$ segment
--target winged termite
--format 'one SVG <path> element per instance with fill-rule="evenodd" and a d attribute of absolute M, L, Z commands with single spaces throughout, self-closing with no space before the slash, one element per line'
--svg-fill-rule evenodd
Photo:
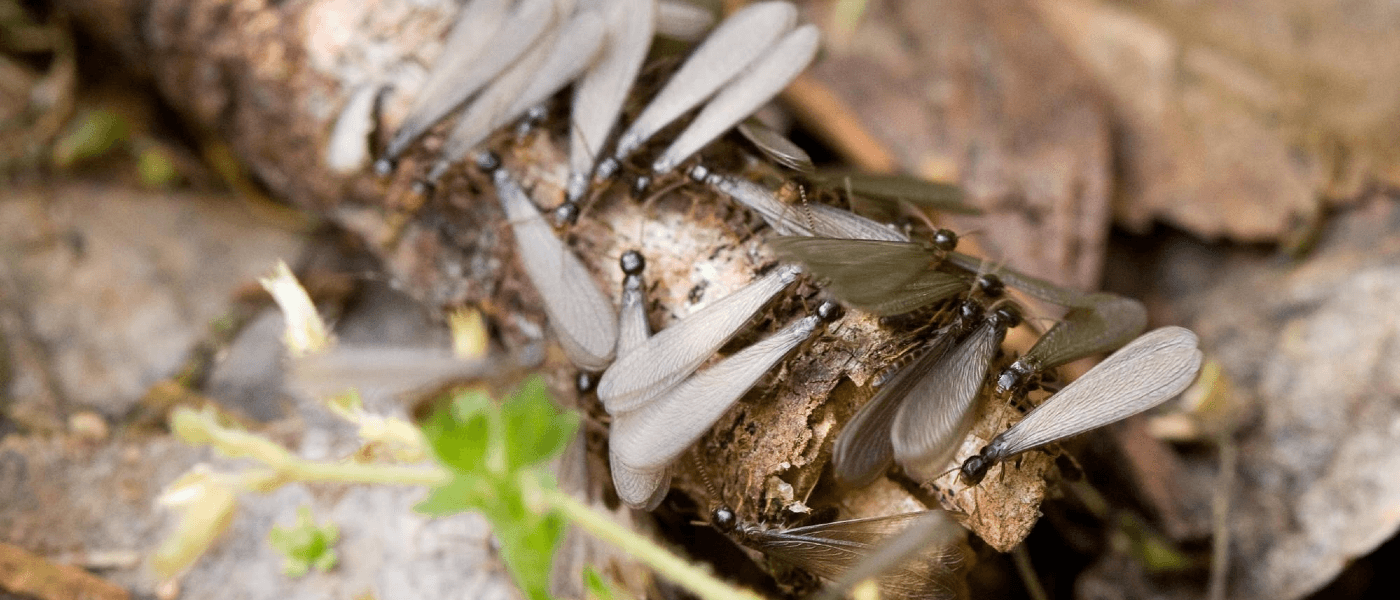
<path fill-rule="evenodd" d="M 922 373 L 916 373 L 917 381 L 911 384 L 891 424 L 890 440 L 895 460 L 916 479 L 926 479 L 937 474 L 952 458 L 955 451 L 966 436 L 977 413 L 976 402 L 987 376 L 989 367 L 1008 328 L 1020 323 L 1020 315 L 1013 305 L 1006 301 L 990 310 L 988 317 L 960 342 Z"/>
<path fill-rule="evenodd" d="M 791 170 L 803 173 L 811 173 L 815 171 L 815 167 L 809 154 L 794 142 L 756 118 L 750 118 L 736 126 L 737 131 L 765 156 L 774 162 Z"/>
<path fill-rule="evenodd" d="M 575 85 L 571 109 L 570 156 L 570 175 L 566 185 L 566 201 L 576 203 L 584 196 L 596 161 L 621 112 L 623 103 L 639 72 L 648 50 L 658 18 L 656 0 L 614 0 L 604 8 L 608 36 L 598 60 L 587 70 Z"/>
<path fill-rule="evenodd" d="M 618 335 L 617 320 L 610 300 L 600 292 L 591 274 L 578 258 L 562 243 L 520 186 L 504 168 L 494 168 L 493 177 L 498 197 L 513 231 L 518 254 L 525 272 L 542 296 L 545 311 L 565 352 L 573 363 L 582 370 L 599 371 L 607 367 L 613 358 Z M 485 161 L 481 166 L 490 167 L 494 161 Z"/>
<path fill-rule="evenodd" d="M 801 263 L 808 271 L 822 280 L 828 291 L 850 306 L 881 316 L 900 314 L 951 297 L 967 286 L 969 274 L 936 270 L 942 259 L 956 244 L 957 236 L 950 231 L 939 230 L 930 244 L 881 240 L 859 240 L 813 237 L 779 237 L 769 241 L 775 252 L 780 258 Z"/>
<path fill-rule="evenodd" d="M 775 96 L 803 71 L 816 55 L 821 34 L 816 26 L 808 24 L 788 32 L 745 71 L 736 77 L 712 98 L 675 141 L 653 162 L 652 171 L 657 174 L 668 173 L 685 160 L 751 114 Z"/>
<path fill-rule="evenodd" d="M 739 331 L 764 306 L 797 278 L 800 269 L 794 266 L 781 266 L 769 274 L 664 329 L 633 351 L 621 356 L 603 374 L 596 393 L 606 409 L 613 414 L 634 410 L 687 377 Z"/>
<path fill-rule="evenodd" d="M 635 469 L 660 469 L 669 465 L 697 440 L 752 387 L 779 362 L 817 330 L 821 323 L 835 320 L 841 314 L 838 306 L 828 302 L 820 306 L 815 314 L 802 318 L 773 334 L 687 378 L 635 410 L 618 416 L 614 421 L 609 442 L 619 462 Z"/>
<path fill-rule="evenodd" d="M 761 185 L 742 178 L 714 173 L 700 164 L 689 170 L 691 178 L 733 198 L 741 204 L 754 211 L 779 234 L 791 236 L 816 236 L 849 239 L 859 239 L 897 241 L 908 241 L 907 237 L 892 228 L 842 209 L 820 204 L 794 206 L 783 202 L 772 192 Z"/>
<path fill-rule="evenodd" d="M 644 257 L 636 250 L 624 252 L 619 261 L 625 275 L 619 317 L 618 355 L 625 355 L 643 344 L 650 336 L 650 328 L 646 319 L 645 293 L 641 274 L 645 267 Z M 655 509 L 668 491 L 671 477 L 669 466 L 653 469 L 634 469 L 620 461 L 616 450 L 610 448 L 609 458 L 614 486 L 619 498 L 630 507 L 649 511 Z M 623 413 L 615 416 L 614 429 L 620 421 L 627 421 L 629 413 Z"/>
<path fill-rule="evenodd" d="M 514 120 L 564 87 L 591 63 L 603 41 L 604 25 L 602 18 L 596 11 L 581 11 L 573 16 L 556 31 L 548 32 L 518 61 L 489 85 L 467 108 L 448 137 L 439 157 L 427 177 L 428 182 L 436 182 L 450 166 L 464 157 L 493 131 Z"/>
<path fill-rule="evenodd" d="M 542 34 L 557 27 L 559 20 L 573 10 L 573 0 L 521 0 L 504 19 L 500 17 L 500 0 L 479 0 L 467 7 L 450 37 L 450 41 L 465 46 L 476 40 L 483 40 L 463 49 L 450 43 L 444 50 L 444 58 L 437 64 L 417 102 L 376 163 L 376 171 L 387 175 L 397 158 L 418 138 L 440 120 L 461 105 L 490 81 L 511 66 L 532 47 Z"/>
<path fill-rule="evenodd" d="M 698 41 L 714 26 L 715 17 L 712 12 L 687 0 L 661 0 L 657 2 L 656 21 L 657 34 L 673 39 L 684 41 Z"/>
<path fill-rule="evenodd" d="M 1038 372 L 1084 357 L 1117 349 L 1142 331 L 1146 325 L 1146 309 L 1139 301 L 1107 293 L 1084 293 L 1064 288 L 1006 267 L 991 267 L 989 271 L 995 273 L 1009 285 L 1035 298 L 1070 308 L 1066 316 L 1048 330 L 1027 353 L 1002 372 L 997 379 L 998 393 L 1023 388 Z M 981 268 L 982 260 L 957 252 L 950 252 L 947 261 L 963 268 Z"/>
<path fill-rule="evenodd" d="M 787 529 L 777 529 L 739 522 L 732 510 L 722 507 L 712 513 L 711 522 L 718 530 L 734 537 L 740 543 L 764 554 L 773 560 L 800 568 L 827 581 L 838 582 L 838 588 L 847 588 L 846 574 L 859 569 L 857 581 L 876 575 L 880 597 L 895 600 L 935 599 L 950 600 L 967 597 L 967 589 L 958 572 L 967 561 L 958 540 L 958 527 L 940 513 L 924 511 L 869 518 L 846 520 Z M 921 538 L 928 541 L 914 549 L 912 544 L 900 544 L 898 557 L 881 546 L 915 527 L 908 539 Z M 869 565 L 869 558 L 876 555 L 907 559 L 887 562 L 872 570 Z"/>
<path fill-rule="evenodd" d="M 847 488 L 861 487 L 873 481 L 887 470 L 894 462 L 894 451 L 891 439 L 892 426 L 896 415 L 911 392 L 922 385 L 932 369 L 941 363 L 947 354 L 963 336 L 983 318 L 983 306 L 978 300 L 958 301 L 957 314 L 953 320 L 935 331 L 923 348 L 919 349 L 915 360 L 899 369 L 882 384 L 874 397 L 859 409 L 838 434 L 832 450 L 833 473 L 838 484 Z"/>
<path fill-rule="evenodd" d="M 693 53 L 619 138 L 611 166 L 600 166 L 599 177 L 610 178 L 617 162 L 629 156 L 658 131 L 708 98 L 752 63 L 796 23 L 797 9 L 786 1 L 769 1 L 751 4 L 736 12 L 719 25 Z"/>
<path fill-rule="evenodd" d="M 997 392 L 1002 393 L 1024 387 L 1035 374 L 1080 358 L 1121 347 L 1145 328 L 1147 319 L 1145 307 L 1139 301 L 1110 294 L 1091 294 L 1087 296 L 1092 302 L 1093 306 L 1072 308 L 1059 322 L 1037 340 L 1030 350 L 1002 371 L 996 380 Z"/>
<path fill-rule="evenodd" d="M 1197 336 L 1185 328 L 1170 326 L 1151 331 L 1135 339 L 1042 403 L 1011 428 L 997 436 L 976 455 L 967 459 L 960 468 L 960 479 L 966 486 L 978 485 L 991 467 L 1008 458 L 1109 424 L 1150 409 L 1182 392 L 1193 382 L 1203 362 Z"/>

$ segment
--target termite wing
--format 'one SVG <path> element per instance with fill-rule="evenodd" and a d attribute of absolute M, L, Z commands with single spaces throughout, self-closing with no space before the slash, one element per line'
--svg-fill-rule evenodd
<path fill-rule="evenodd" d="M 632 411 L 619 416 L 613 423 L 610 442 L 619 462 L 634 469 L 653 470 L 668 466 L 707 431 L 770 370 L 819 329 L 823 322 L 830 322 L 840 317 L 842 311 L 835 303 L 825 302 L 813 314 L 802 318 L 773 334 L 694 374 Z"/>
<path fill-rule="evenodd" d="M 477 0 L 465 8 L 451 34 L 442 56 L 431 73 L 413 108 L 388 145 L 376 166 L 378 173 L 389 174 L 394 162 L 413 142 L 525 54 L 545 32 L 555 29 L 562 18 L 573 11 L 573 0 L 522 0 L 506 15 L 500 14 L 509 3 L 498 0 Z"/>
<path fill-rule="evenodd" d="M 882 224 L 841 209 L 821 204 L 794 206 L 780 201 L 773 192 L 758 184 L 738 177 L 714 173 L 702 165 L 695 165 L 688 174 L 692 179 L 728 196 L 756 213 L 778 233 L 785 236 L 816 236 L 847 239 L 859 239 L 907 242 L 908 238 L 903 234 Z"/>
<path fill-rule="evenodd" d="M 642 277 L 645 261 L 642 255 L 635 251 L 627 251 L 620 259 L 620 265 L 625 275 L 619 316 L 618 355 L 624 355 L 642 345 L 650 336 L 650 328 L 647 322 L 644 283 Z M 671 475 L 669 466 L 657 469 L 634 469 L 620 461 L 616 450 L 610 449 L 609 460 L 614 486 L 620 500 L 630 507 L 650 511 L 657 507 L 669 489 Z M 628 420 L 631 413 L 614 414 L 613 427 L 617 429 L 619 423 Z"/>
<path fill-rule="evenodd" d="M 960 470 L 960 481 L 970 486 L 980 483 L 989 468 L 1012 456 L 1050 444 L 1126 418 L 1154 407 L 1184 391 L 1195 379 L 1203 359 L 1195 333 L 1181 327 L 1167 326 L 1144 334 L 1112 354 L 1102 362 L 1046 400 L 1015 425 L 995 438 L 976 455 L 966 459 Z"/>
<path fill-rule="evenodd" d="M 1035 298 L 1070 308 L 1070 312 L 1050 329 L 1032 349 L 997 378 L 1002 391 L 1024 387 L 1034 374 L 1082 357 L 1116 349 L 1142 331 L 1146 323 L 1146 309 L 1135 300 L 1107 293 L 1083 293 L 1069 290 L 1005 267 L 985 267 L 982 260 L 955 251 L 955 237 L 945 240 L 951 233 L 940 230 L 929 245 L 909 242 L 808 237 L 780 237 L 770 242 L 780 258 L 803 264 L 809 272 L 824 281 L 829 292 L 852 307 L 883 316 L 906 312 L 948 297 L 955 285 L 953 277 L 988 270 L 1009 285 Z"/>
<path fill-rule="evenodd" d="M 600 165 L 597 175 L 601 178 L 611 177 L 619 164 L 661 129 L 708 98 L 752 63 L 767 49 L 794 26 L 797 18 L 796 8 L 788 2 L 769 1 L 751 4 L 736 12 L 719 25 L 693 53 L 619 138 L 611 160 Z"/>
<path fill-rule="evenodd" d="M 815 172 L 816 168 L 809 154 L 794 142 L 756 118 L 750 118 L 737 126 L 736 130 L 766 157 L 779 165 L 797 172 L 809 174 Z"/>
<path fill-rule="evenodd" d="M 467 107 L 448 136 L 440 155 L 426 178 L 429 183 L 436 183 L 450 166 L 463 158 L 492 132 L 514 120 L 561 89 L 581 73 L 592 62 L 603 42 L 604 22 L 598 11 L 579 11 L 558 27 L 542 35 L 535 45 L 508 69 L 489 84 Z"/>
<path fill-rule="evenodd" d="M 608 36 L 598 60 L 587 70 L 575 85 L 571 110 L 570 147 L 570 174 L 566 186 L 566 201 L 576 204 L 586 192 L 595 163 L 620 115 L 624 101 L 644 62 L 659 15 L 656 0 L 613 0 L 604 6 L 604 18 L 607 24 Z"/>
<path fill-rule="evenodd" d="M 614 355 L 618 335 L 617 318 L 609 298 L 602 294 L 591 274 L 578 258 L 563 244 L 520 186 L 503 166 L 493 169 L 493 178 L 499 201 L 505 212 L 515 238 L 517 253 L 526 274 L 541 295 L 546 313 L 565 353 L 576 366 L 583 370 L 600 371 L 608 366 Z"/>
<path fill-rule="evenodd" d="M 902 314 L 950 297 L 967 288 L 971 273 L 936 269 L 943 257 L 956 246 L 957 236 L 948 230 L 940 230 L 929 245 L 903 241 L 843 239 L 819 237 L 784 236 L 770 240 L 770 245 L 781 259 L 800 263 L 823 283 L 826 289 L 849 306 L 881 316 Z"/>
<path fill-rule="evenodd" d="M 1020 315 L 1013 305 L 1004 301 L 990 310 L 983 321 L 968 335 L 927 370 L 907 369 L 917 381 L 912 383 L 891 424 L 890 441 L 895 460 L 912 476 L 920 480 L 928 479 L 938 474 L 949 461 L 969 431 L 978 411 L 976 403 L 991 364 L 1008 328 L 1020 323 Z"/>
<path fill-rule="evenodd" d="M 1063 288 L 1005 267 L 993 267 L 989 271 L 996 274 L 1009 285 L 1041 300 L 1070 308 L 1069 312 L 1037 341 L 1030 350 L 1002 372 L 997 379 L 997 392 L 1002 393 L 1025 388 L 1038 373 L 1083 357 L 1117 349 L 1142 332 L 1147 322 L 1146 308 L 1139 301 L 1107 293 L 1084 293 Z M 948 262 L 966 269 L 981 268 L 979 259 L 952 251 L 947 258 Z"/>
<path fill-rule="evenodd" d="M 997 304 L 988 316 L 982 302 L 997 298 L 1002 293 L 995 276 L 983 275 L 971 286 L 964 284 L 969 297 L 955 302 L 953 319 L 934 332 L 928 343 L 918 350 L 913 361 L 896 369 L 871 400 L 864 404 L 839 432 L 832 450 L 833 473 L 839 485 L 849 488 L 864 486 L 880 476 L 894 462 L 896 454 L 893 431 L 897 416 L 902 420 L 900 453 L 906 463 L 916 467 L 943 460 L 928 455 L 942 455 L 960 440 L 971 414 L 969 410 L 986 374 L 988 342 L 999 339 L 1020 317 L 1011 304 Z"/>
<path fill-rule="evenodd" d="M 659 0 L 656 4 L 656 34 L 681 41 L 699 41 L 714 26 L 716 18 L 712 12 L 687 0 Z"/>
<path fill-rule="evenodd" d="M 621 356 L 604 372 L 597 389 L 597 395 L 609 412 L 615 414 L 634 410 L 687 377 L 729 340 L 780 292 L 795 281 L 800 271 L 796 266 L 780 266 L 769 274 L 752 282 L 741 289 L 705 307 L 664 329 L 634 350 Z"/>
<path fill-rule="evenodd" d="M 774 529 L 738 522 L 732 510 L 722 507 L 714 512 L 710 520 L 716 528 L 774 560 L 798 567 L 834 584 L 831 593 L 822 594 L 827 598 L 839 598 L 857 582 L 876 577 L 881 598 L 897 600 L 953 600 L 967 597 L 966 586 L 957 572 L 965 566 L 966 557 L 960 543 L 961 529 L 940 511 L 925 511 L 870 518 L 847 520 L 788 529 Z"/>
<path fill-rule="evenodd" d="M 681 134 L 653 163 L 652 171 L 657 174 L 668 173 L 682 162 L 757 110 L 775 96 L 801 73 L 815 57 L 820 37 L 819 31 L 815 25 L 807 24 L 788 32 L 745 71 L 734 79 L 712 98 Z"/>

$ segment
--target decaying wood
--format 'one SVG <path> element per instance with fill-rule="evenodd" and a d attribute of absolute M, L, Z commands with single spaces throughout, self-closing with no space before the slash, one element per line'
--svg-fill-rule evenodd
<path fill-rule="evenodd" d="M 411 191 L 441 140 L 432 136 L 407 155 L 391 178 L 379 180 L 368 168 L 343 176 L 326 167 L 326 143 L 342 108 L 365 86 L 386 88 L 378 137 L 396 127 L 436 53 L 456 6 L 454 2 L 316 0 L 294 3 L 251 0 L 107 0 L 67 2 L 74 16 L 136 69 L 150 74 L 164 97 L 198 130 L 227 143 L 270 191 L 363 237 L 403 288 L 429 306 L 444 308 L 471 304 L 486 309 L 508 351 L 532 344 L 547 327 L 536 292 L 523 277 L 486 178 L 464 166 L 451 171 L 429 197 Z M 821 478 L 838 427 L 871 395 L 869 380 L 905 342 L 867 316 L 851 315 L 805 348 L 722 420 L 699 447 L 718 484 L 717 499 L 687 476 L 676 481 L 703 506 L 722 501 L 734 506 L 744 518 L 773 520 L 806 496 Z M 643 205 L 618 186 L 599 194 L 569 234 L 572 246 L 614 298 L 622 285 L 616 257 L 628 249 L 639 249 L 647 256 L 652 326 L 657 329 L 738 288 L 772 260 L 750 215 L 705 189 L 689 184 Z M 911 484 L 842 504 L 853 517 L 906 511 L 914 497 L 933 503 L 941 496 L 967 513 L 969 526 L 996 549 L 1009 550 L 1025 536 L 1036 519 L 1050 458 L 1034 453 L 977 490 L 917 490 Z M 566 173 L 561 126 L 520 138 L 501 133 L 493 143 L 543 206 L 559 202 Z M 1015 417 L 1006 403 L 992 402 L 959 456 L 970 454 Z M 812 304 L 816 289 L 808 286 L 774 306 L 759 328 L 769 332 Z M 545 362 L 560 397 L 572 398 L 573 370 L 556 351 Z M 718 151 L 720 162 L 737 162 Z M 679 176 L 652 189 L 682 181 Z"/>

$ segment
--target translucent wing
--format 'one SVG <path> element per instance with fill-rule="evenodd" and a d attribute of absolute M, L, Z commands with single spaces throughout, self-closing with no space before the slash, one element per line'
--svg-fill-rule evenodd
<path fill-rule="evenodd" d="M 493 123 L 493 129 L 500 127 L 524 114 L 528 109 L 541 103 L 556 93 L 582 74 L 598 58 L 604 42 L 606 24 L 602 15 L 597 11 L 579 11 L 563 27 L 559 37 L 550 54 L 536 71 L 536 75 L 507 111 Z"/>
<path fill-rule="evenodd" d="M 342 393 L 349 389 L 357 389 L 363 396 L 390 395 L 426 388 L 453 380 L 475 379 L 486 376 L 500 366 L 488 360 L 465 360 L 444 349 L 384 347 L 361 347 L 338 345 L 328 351 L 299 357 L 291 361 L 288 377 L 289 386 L 308 397 L 323 398 Z"/>
<path fill-rule="evenodd" d="M 791 3 L 778 1 L 754 3 L 736 12 L 717 27 L 693 53 L 619 139 L 614 155 L 620 159 L 628 156 L 659 130 L 709 97 L 757 58 L 796 23 L 797 11 Z"/>
<path fill-rule="evenodd" d="M 838 484 L 848 488 L 862 487 L 875 480 L 893 463 L 894 455 L 891 440 L 891 430 L 895 415 L 907 396 L 941 360 L 954 345 L 957 336 L 945 329 L 937 334 L 916 360 L 899 371 L 849 420 L 837 436 L 832 453 L 833 470 Z"/>
<path fill-rule="evenodd" d="M 1197 335 L 1184 328 L 1171 326 L 1157 329 L 1140 336 L 1051 397 L 1011 428 L 997 437 L 991 445 L 1000 457 L 1010 456 L 1097 428 L 1147 410 L 1179 394 L 1194 381 L 1202 361 Z"/>
<path fill-rule="evenodd" d="M 1039 339 L 1035 344 L 1009 371 L 1013 373 L 1039 371 L 1061 365 L 1079 358 L 1117 349 L 1142 332 L 1147 322 L 1146 309 L 1139 301 L 1110 294 L 1101 293 L 1087 295 L 1096 302 L 1090 307 L 1074 308 Z M 1002 383 L 1009 381 L 1004 377 L 997 383 L 1003 390 L 1013 386 Z"/>
<path fill-rule="evenodd" d="M 449 136 L 439 159 L 427 177 L 431 181 L 436 181 L 452 163 L 460 160 L 494 131 L 522 115 L 531 107 L 539 104 L 565 86 L 591 63 L 602 43 L 604 28 L 602 17 L 595 11 L 583 11 L 576 14 L 557 31 L 546 32 L 520 60 L 494 81 L 468 107 Z"/>
<path fill-rule="evenodd" d="M 737 77 L 715 96 L 672 144 L 652 165 L 653 172 L 660 174 L 667 173 L 695 153 L 751 114 L 774 97 L 804 70 L 815 56 L 820 38 L 818 27 L 809 24 L 799 27 L 788 33 L 742 74 Z"/>
<path fill-rule="evenodd" d="M 610 451 L 610 466 L 615 489 L 620 500 L 631 508 L 649 511 L 654 510 L 664 498 L 670 487 L 671 471 L 669 466 L 650 470 L 634 469 L 621 462 L 616 452 Z M 612 424 L 615 429 L 619 423 L 628 418 L 628 413 L 617 417 Z"/>
<path fill-rule="evenodd" d="M 811 175 L 813 180 L 835 189 L 847 190 L 854 195 L 886 202 L 907 202 L 914 205 L 946 212 L 965 214 L 981 214 L 980 210 L 965 203 L 962 190 L 954 185 L 929 181 L 912 176 L 868 173 L 837 170 L 823 170 Z"/>
<path fill-rule="evenodd" d="M 848 571 L 876 552 L 880 544 L 925 519 L 926 511 L 874 518 L 850 520 L 785 530 L 750 530 L 745 537 L 746 544 L 776 560 L 797 566 L 827 580 L 838 581 Z M 882 598 L 908 600 L 932 598 L 951 599 L 965 595 L 953 572 L 964 559 L 961 552 L 951 544 L 930 543 L 923 546 L 913 558 L 891 568 L 884 568 L 878 581 Z"/>
<path fill-rule="evenodd" d="M 617 319 L 610 300 L 600 292 L 591 274 L 576 256 L 559 240 L 520 186 L 513 180 L 505 169 L 497 169 L 494 178 L 499 200 L 511 224 L 522 266 L 542 297 L 545 310 L 563 348 L 573 363 L 581 369 L 599 371 L 606 367 L 613 357 L 617 336 Z"/>
<path fill-rule="evenodd" d="M 964 595 L 960 585 L 950 577 L 940 581 L 920 581 L 925 578 L 898 575 L 901 569 L 933 567 L 951 571 L 961 562 L 960 553 L 953 547 L 963 535 L 963 530 L 942 511 L 933 510 L 915 514 L 916 518 L 900 519 L 907 523 L 900 531 L 883 540 L 865 557 L 845 571 L 817 596 L 817 600 L 831 600 L 844 597 L 858 582 L 887 575 L 890 581 L 883 581 L 885 589 L 908 590 L 912 593 L 920 590 L 932 597 L 954 598 Z M 931 558 L 940 561 L 937 565 L 919 564 L 921 556 L 926 564 Z M 930 549 L 947 549 L 939 555 L 930 556 Z"/>
<path fill-rule="evenodd" d="M 737 130 L 769 159 L 782 166 L 803 173 L 811 173 L 815 171 L 815 167 L 809 154 L 790 139 L 755 118 L 751 118 L 738 125 Z"/>
<path fill-rule="evenodd" d="M 736 177 L 711 173 L 706 173 L 702 181 L 717 191 L 730 196 L 743 205 L 754 211 L 777 232 L 786 236 L 815 236 L 846 239 L 856 239 L 907 242 L 908 238 L 896 230 L 850 212 L 833 207 L 818 204 L 795 206 L 781 202 L 773 192 L 756 183 Z"/>
<path fill-rule="evenodd" d="M 664 468 L 709 430 L 716 420 L 721 416 L 771 369 L 817 329 L 821 319 L 813 315 L 800 320 L 683 381 L 645 405 L 614 423 L 610 441 L 619 461 L 635 469 L 652 470 Z"/>
<path fill-rule="evenodd" d="M 603 374 L 596 392 L 607 410 L 614 414 L 635 409 L 688 376 L 730 339 L 767 303 L 796 279 L 800 269 L 793 266 L 784 266 L 664 329 L 635 350 L 622 356 Z"/>
<path fill-rule="evenodd" d="M 891 441 L 895 458 L 906 471 L 919 478 L 934 475 L 947 464 L 970 427 L 976 412 L 975 403 L 1005 329 L 994 319 L 988 319 L 919 378 L 896 414 L 891 429 Z"/>
<path fill-rule="evenodd" d="M 966 276 L 933 270 L 938 258 L 918 244 L 907 242 L 796 237 L 780 237 L 769 241 L 779 258 L 801 263 L 807 270 L 821 279 L 827 290 L 849 305 L 881 316 L 899 314 L 950 297 L 969 286 Z"/>
<path fill-rule="evenodd" d="M 957 252 L 948 252 L 946 260 L 963 269 L 974 272 L 986 272 L 997 275 L 1008 285 L 1040 300 L 1067 307 L 1078 308 L 1092 308 L 1096 302 L 1095 295 L 1064 288 L 1039 278 L 1033 277 L 1003 266 L 988 266 L 986 260 Z"/>
<path fill-rule="evenodd" d="M 652 39 L 657 10 L 655 0 L 614 0 L 605 10 L 608 34 L 599 58 L 575 85 L 571 114 L 570 164 L 571 172 L 566 189 L 568 198 L 578 200 L 586 192 L 590 174 L 620 114 L 625 99 L 642 66 Z"/>
<path fill-rule="evenodd" d="M 673 39 L 684 41 L 698 41 L 714 26 L 715 17 L 712 12 L 687 0 L 660 0 L 657 4 L 656 24 L 657 34 Z"/>
<path fill-rule="evenodd" d="M 567 0 L 522 0 L 507 17 L 500 21 L 497 13 L 499 0 L 487 0 L 470 5 L 449 38 L 453 41 L 467 42 L 477 39 L 487 40 L 479 47 L 471 46 L 459 57 L 450 55 L 460 51 L 450 44 L 444 50 L 444 58 L 435 68 L 417 103 L 388 145 L 385 154 L 385 160 L 393 160 L 428 129 L 464 102 L 523 55 L 543 33 L 556 27 L 560 17 L 572 10 L 572 2 Z"/>

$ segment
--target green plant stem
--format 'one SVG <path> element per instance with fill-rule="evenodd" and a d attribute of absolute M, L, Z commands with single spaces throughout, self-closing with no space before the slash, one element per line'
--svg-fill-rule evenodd
<path fill-rule="evenodd" d="M 332 482 L 374 484 L 440 486 L 450 481 L 451 476 L 445 469 L 435 466 L 425 466 L 347 463 L 325 463 L 296 459 L 282 466 L 283 470 L 293 480 L 307 482 Z"/>
<path fill-rule="evenodd" d="M 542 500 L 551 507 L 563 513 L 572 523 L 602 540 L 620 547 L 664 577 L 685 588 L 705 600 L 762 600 L 757 594 L 730 585 L 716 578 L 705 569 L 694 566 L 646 538 L 618 525 L 567 494 L 556 490 L 541 490 Z"/>

